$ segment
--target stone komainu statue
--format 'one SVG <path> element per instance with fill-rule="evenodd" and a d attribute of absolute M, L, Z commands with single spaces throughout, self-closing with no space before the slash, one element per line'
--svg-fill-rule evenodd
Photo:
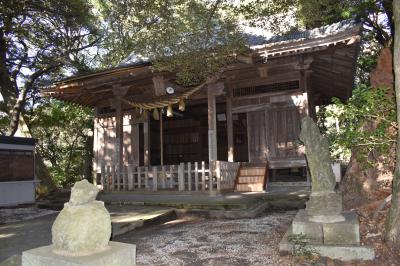
<path fill-rule="evenodd" d="M 65 204 L 63 209 L 57 217 L 52 227 L 52 240 L 54 247 L 54 252 L 58 254 L 72 256 L 79 256 L 88 255 L 106 250 L 111 236 L 111 220 L 109 212 L 106 209 L 103 202 L 95 200 L 99 190 L 85 179 L 76 183 L 72 189 L 71 194 L 70 201 Z"/>
<path fill-rule="evenodd" d="M 329 145 L 327 140 L 321 135 L 318 127 L 313 120 L 309 117 L 305 117 L 302 121 L 300 139 L 305 145 L 305 151 L 311 177 L 312 185 L 312 191 L 315 192 L 329 191 L 333 191 L 335 187 L 336 181 L 332 168 L 331 164 L 332 164 L 329 152 Z"/>
<path fill-rule="evenodd" d="M 329 145 L 326 139 L 321 135 L 317 125 L 310 117 L 305 117 L 302 121 L 302 127 L 300 137 L 305 146 L 305 152 L 312 182 L 312 188 L 310 198 L 306 205 L 306 211 L 309 216 L 311 221 L 320 222 L 335 222 L 344 221 L 345 217 L 341 215 L 342 209 L 342 198 L 341 194 L 335 191 L 336 179 L 333 172 L 331 159 L 329 152 Z"/>

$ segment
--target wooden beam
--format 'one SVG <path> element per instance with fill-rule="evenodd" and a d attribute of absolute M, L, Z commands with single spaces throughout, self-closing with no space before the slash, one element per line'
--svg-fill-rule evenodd
<path fill-rule="evenodd" d="M 132 79 L 133 78 L 140 77 L 144 75 L 150 74 L 152 75 L 151 69 L 148 67 L 144 67 L 140 68 L 121 71 L 119 72 L 105 73 L 102 75 L 98 74 L 93 76 L 84 77 L 80 78 L 78 77 L 75 79 L 62 82 L 56 85 L 57 89 L 61 89 L 69 87 L 74 87 L 76 86 L 81 88 L 86 87 L 92 88 L 93 85 L 96 86 L 96 84 L 102 85 L 107 83 L 110 84 L 114 84 L 124 79 L 128 78 Z"/>
<path fill-rule="evenodd" d="M 273 75 L 270 75 L 266 78 L 251 79 L 251 78 L 243 80 L 235 80 L 228 83 L 227 85 L 232 88 L 243 88 L 271 84 L 275 83 L 286 82 L 296 80 L 299 78 L 299 72 L 297 71 L 291 71 L 293 72 L 280 73 L 282 74 L 271 76 Z"/>
<path fill-rule="evenodd" d="M 252 55 L 242 55 L 240 54 L 236 56 L 237 61 L 242 62 L 240 63 L 251 64 L 253 63 L 253 60 Z"/>

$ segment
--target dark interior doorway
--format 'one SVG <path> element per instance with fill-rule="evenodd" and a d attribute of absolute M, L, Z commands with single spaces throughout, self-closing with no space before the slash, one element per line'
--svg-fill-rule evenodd
<path fill-rule="evenodd" d="M 234 143 L 234 161 L 239 162 L 248 162 L 249 160 L 248 146 L 247 125 L 247 117 L 246 113 L 240 113 L 236 114 L 233 114 L 233 121 Z"/>

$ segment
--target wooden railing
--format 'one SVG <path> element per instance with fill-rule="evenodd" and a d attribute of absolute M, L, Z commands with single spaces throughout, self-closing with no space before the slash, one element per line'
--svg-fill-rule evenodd
<path fill-rule="evenodd" d="M 124 166 L 120 174 L 118 168 L 115 164 L 107 164 L 103 163 L 101 167 L 101 186 L 104 191 L 141 190 L 155 191 L 162 190 L 191 191 L 226 191 L 233 190 L 237 171 L 239 167 L 239 163 L 220 161 L 216 161 L 209 164 L 204 162 L 184 163 L 177 165 L 153 166 L 149 167 L 143 166 L 138 167 L 132 165 Z"/>

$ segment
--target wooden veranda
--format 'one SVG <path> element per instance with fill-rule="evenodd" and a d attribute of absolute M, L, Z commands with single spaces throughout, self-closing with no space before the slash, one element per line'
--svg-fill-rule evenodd
<path fill-rule="evenodd" d="M 181 87 L 175 83 L 174 74 L 154 72 L 150 61 L 128 61 L 115 68 L 75 77 L 55 83 L 53 87 L 44 91 L 46 95 L 95 109 L 94 142 L 95 156 L 93 166 L 96 178 L 106 190 L 135 190 L 139 189 L 156 190 L 165 189 L 195 191 L 216 191 L 233 190 L 240 187 L 251 187 L 251 183 L 259 182 L 264 190 L 267 176 L 271 175 L 268 181 L 288 184 L 287 180 L 276 173 L 283 169 L 289 176 L 298 173 L 300 184 L 309 184 L 305 173 L 306 161 L 297 144 L 301 118 L 307 116 L 315 117 L 316 106 L 330 103 L 332 96 L 345 100 L 349 98 L 353 87 L 355 66 L 360 38 L 360 24 L 353 21 L 345 21 L 332 25 L 287 36 L 278 36 L 268 39 L 249 39 L 249 53 L 238 55 L 236 63 L 229 65 L 220 79 L 198 89 Z M 155 104 L 166 103 L 162 108 Z"/>

